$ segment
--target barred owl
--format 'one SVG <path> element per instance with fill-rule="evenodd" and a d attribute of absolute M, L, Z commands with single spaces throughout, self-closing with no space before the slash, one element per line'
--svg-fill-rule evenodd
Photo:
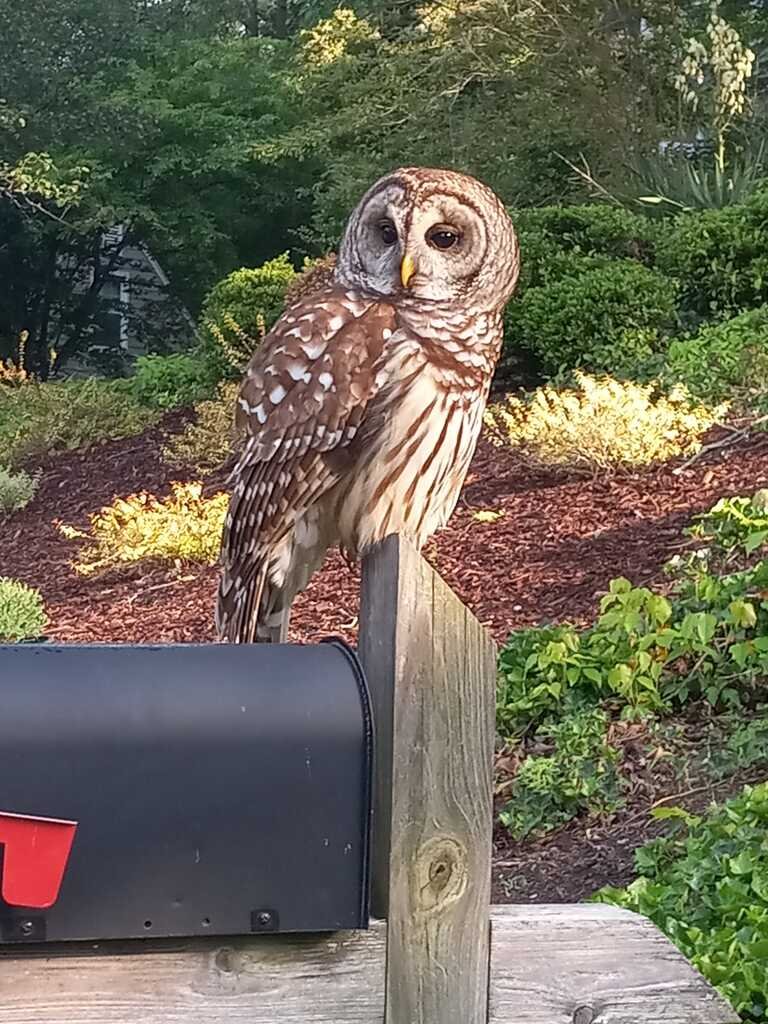
<path fill-rule="evenodd" d="M 485 406 L 502 339 L 502 312 L 515 287 L 519 268 L 518 246 L 512 223 L 496 194 L 475 179 L 445 170 L 403 168 L 383 177 L 367 191 L 349 219 L 331 277 L 289 306 L 254 354 L 241 385 L 236 416 L 247 437 L 232 477 L 233 487 L 222 543 L 221 570 L 216 618 L 220 639 L 232 642 L 275 641 L 284 637 L 290 605 L 322 563 L 328 547 L 337 544 L 349 559 L 361 557 L 392 532 L 407 536 L 418 548 L 447 521 L 454 508 L 479 436 Z"/>

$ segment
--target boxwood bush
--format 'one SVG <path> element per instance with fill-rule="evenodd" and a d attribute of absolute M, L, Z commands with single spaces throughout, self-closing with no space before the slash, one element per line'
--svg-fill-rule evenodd
<path fill-rule="evenodd" d="M 283 310 L 287 290 L 296 274 L 287 254 L 283 254 L 256 268 L 242 268 L 233 272 L 215 285 L 204 300 L 201 317 L 201 327 L 205 348 L 221 368 L 222 373 L 237 374 L 244 368 L 263 335 L 275 322 Z"/>
<path fill-rule="evenodd" d="M 41 638 L 48 624 L 48 619 L 42 598 L 38 591 L 17 580 L 0 576 L 0 643 L 13 643 Z"/>
<path fill-rule="evenodd" d="M 762 192 L 743 205 L 720 209 L 684 213 L 670 222 L 665 222 L 664 230 L 659 232 L 656 260 L 657 270 L 679 280 L 681 308 L 690 316 L 699 320 L 723 318 L 768 302 L 768 193 Z"/>
<path fill-rule="evenodd" d="M 546 373 L 555 373 L 564 368 L 579 368 L 594 372 L 625 373 L 663 347 L 666 334 L 676 326 L 676 283 L 633 260 L 615 260 L 540 286 L 527 287 L 518 300 L 509 304 L 505 316 L 505 359 L 512 360 L 519 349 L 530 352 L 537 358 Z"/>
<path fill-rule="evenodd" d="M 731 400 L 759 403 L 768 391 L 768 304 L 718 323 L 704 326 L 692 337 L 672 342 L 667 353 L 665 375 L 675 381 L 682 381 L 692 394 L 702 400 L 712 402 Z"/>
<path fill-rule="evenodd" d="M 168 409 L 189 406 L 213 395 L 218 381 L 215 368 L 202 351 L 165 355 L 148 355 L 137 358 L 135 374 L 131 379 L 131 391 L 142 404 L 154 409 Z"/>

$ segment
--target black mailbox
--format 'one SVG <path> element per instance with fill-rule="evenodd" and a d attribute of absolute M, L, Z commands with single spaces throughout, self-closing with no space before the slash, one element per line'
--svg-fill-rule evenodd
<path fill-rule="evenodd" d="M 292 931 L 322 931 L 367 927 L 372 732 L 369 700 L 362 674 L 353 653 L 340 643 L 313 646 L 263 645 L 97 646 L 0 646 L 0 938 L 4 942 L 47 941 Z"/>

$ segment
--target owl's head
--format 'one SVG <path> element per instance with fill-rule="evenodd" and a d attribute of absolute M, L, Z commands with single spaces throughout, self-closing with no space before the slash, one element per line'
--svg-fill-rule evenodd
<path fill-rule="evenodd" d="M 420 300 L 464 304 L 476 310 L 494 310 L 504 305 L 514 290 L 519 270 L 518 245 L 513 225 L 500 200 L 491 189 L 470 176 L 443 169 L 403 168 L 384 176 L 367 191 L 349 219 L 340 249 L 335 278 L 343 285 L 386 296 L 408 293 Z"/>

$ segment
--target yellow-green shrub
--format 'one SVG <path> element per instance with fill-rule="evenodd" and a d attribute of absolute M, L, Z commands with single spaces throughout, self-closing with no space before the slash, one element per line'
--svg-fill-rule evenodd
<path fill-rule="evenodd" d="M 0 576 L 0 643 L 13 643 L 41 638 L 48 624 L 48 617 L 39 591 L 17 580 Z"/>
<path fill-rule="evenodd" d="M 540 388 L 525 399 L 510 398 L 504 403 L 489 407 L 485 420 L 493 441 L 514 446 L 523 457 L 536 464 L 591 471 L 616 467 L 637 467 L 666 461 L 699 450 L 703 434 L 725 413 L 725 406 L 710 408 L 695 404 L 684 388 L 678 386 L 667 395 L 659 394 L 655 384 L 645 385 L 576 373 L 577 387 L 572 389 Z"/>
<path fill-rule="evenodd" d="M 173 483 L 171 495 L 162 501 L 144 492 L 117 499 L 92 517 L 88 534 L 68 526 L 60 527 L 65 536 L 86 541 L 75 562 L 75 570 L 83 575 L 90 575 L 117 566 L 149 560 L 164 562 L 199 562 L 212 565 L 218 558 L 222 530 L 228 504 L 228 495 L 220 493 L 210 498 L 202 497 L 202 483 Z"/>
<path fill-rule="evenodd" d="M 223 375 L 239 374 L 244 369 L 261 340 L 282 312 L 288 287 L 296 275 L 287 254 L 283 254 L 256 268 L 242 268 L 231 273 L 215 285 L 205 298 L 202 309 L 201 324 L 204 347 L 214 364 L 218 363 Z"/>
<path fill-rule="evenodd" d="M 159 411 L 144 407 L 125 390 L 124 383 L 89 379 L 82 381 L 51 382 L 43 383 L 32 380 L 13 387 L 0 386 L 0 451 L 4 463 L 12 466 L 27 458 L 44 455 L 53 450 L 82 448 L 102 440 L 114 439 L 139 433 L 159 418 Z"/>
<path fill-rule="evenodd" d="M 171 437 L 163 449 L 163 457 L 168 464 L 179 467 L 193 467 L 199 471 L 206 472 L 219 468 L 234 450 L 238 434 L 233 421 L 239 384 L 235 382 L 228 382 L 219 386 L 216 397 L 194 405 L 195 419 L 178 434 Z"/>

